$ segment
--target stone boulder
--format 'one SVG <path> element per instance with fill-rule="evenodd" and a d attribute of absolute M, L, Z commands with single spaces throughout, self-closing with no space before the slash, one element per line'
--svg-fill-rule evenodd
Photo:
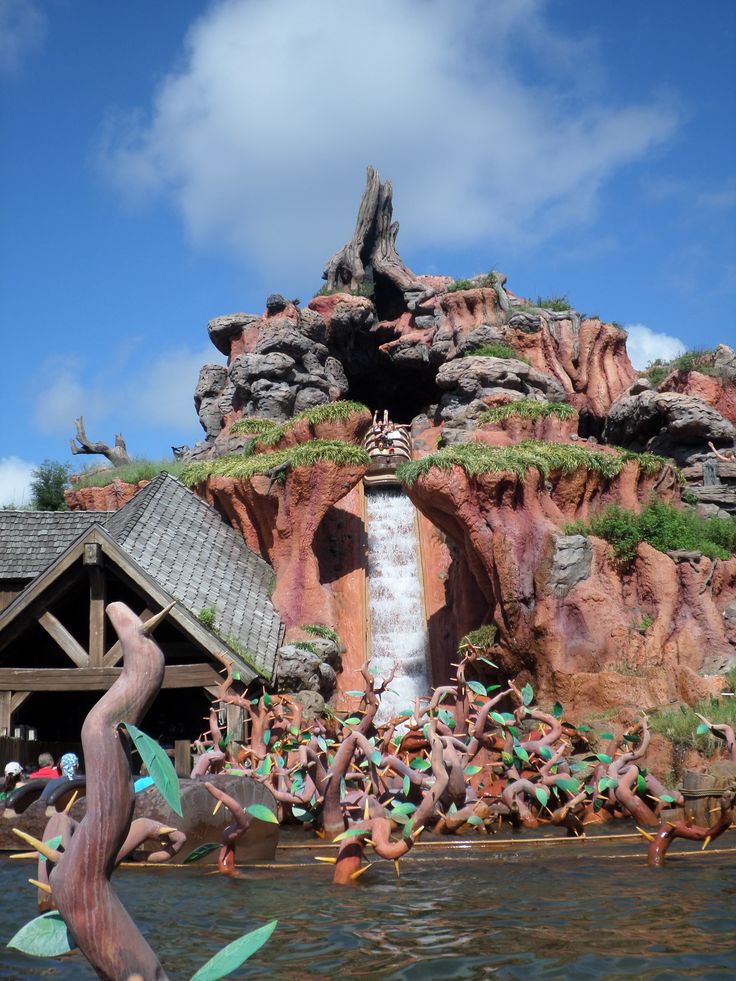
<path fill-rule="evenodd" d="M 675 392 L 697 398 L 709 405 L 728 421 L 732 424 L 736 424 L 736 384 L 733 379 L 726 376 L 718 377 L 696 371 L 677 371 L 671 373 L 658 388 L 660 392 Z M 736 355 L 732 353 L 736 360 Z"/>

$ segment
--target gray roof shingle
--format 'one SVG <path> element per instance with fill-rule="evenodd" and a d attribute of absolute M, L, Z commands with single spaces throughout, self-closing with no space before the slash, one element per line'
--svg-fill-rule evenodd
<path fill-rule="evenodd" d="M 0 512 L 0 579 L 36 577 L 84 531 L 99 522 L 120 547 L 167 592 L 196 616 L 206 607 L 215 610 L 215 626 L 220 637 L 239 654 L 245 650 L 261 672 L 272 677 L 275 654 L 282 638 L 283 626 L 269 596 L 274 575 L 271 566 L 248 548 L 240 534 L 226 524 L 217 512 L 171 476 L 163 471 L 116 512 Z"/>
<path fill-rule="evenodd" d="M 83 532 L 95 523 L 104 524 L 109 517 L 109 512 L 89 512 L 77 511 L 55 512 L 22 511 L 0 510 L 0 579 L 32 579 L 38 575 Z"/>

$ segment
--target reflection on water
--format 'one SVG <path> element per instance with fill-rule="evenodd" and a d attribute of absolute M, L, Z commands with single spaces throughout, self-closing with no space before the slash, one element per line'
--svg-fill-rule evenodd
<path fill-rule="evenodd" d="M 399 883 L 389 862 L 377 865 L 353 887 L 332 887 L 329 868 L 317 863 L 298 868 L 248 870 L 246 881 L 227 881 L 201 869 L 121 870 L 114 881 L 123 899 L 174 981 L 189 978 L 208 957 L 235 937 L 275 917 L 280 925 L 267 945 L 231 977 L 254 979 L 313 979 L 336 978 L 429 981 L 436 979 L 525 979 L 552 981 L 583 979 L 674 981 L 685 978 L 733 978 L 736 972 L 736 850 L 694 858 L 672 856 L 663 869 L 651 870 L 643 866 L 641 844 L 617 843 L 615 849 L 591 843 L 499 854 L 485 850 L 467 858 L 416 851 L 402 863 Z M 34 914 L 35 892 L 26 882 L 33 866 L 0 859 L 3 943 Z M 58 981 L 81 981 L 95 976 L 78 955 L 65 960 L 37 961 L 4 949 L 0 979 L 46 977 Z"/>

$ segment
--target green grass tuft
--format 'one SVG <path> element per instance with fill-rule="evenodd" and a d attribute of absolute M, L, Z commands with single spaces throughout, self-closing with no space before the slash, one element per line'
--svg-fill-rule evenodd
<path fill-rule="evenodd" d="M 257 436 L 266 435 L 279 425 L 276 421 L 268 419 L 254 417 L 252 418 L 245 418 L 237 421 L 230 426 L 230 433 L 234 434 L 241 433 Z"/>
<path fill-rule="evenodd" d="M 498 424 L 510 418 L 523 418 L 535 421 L 553 416 L 563 420 L 574 418 L 577 414 L 577 410 L 568 403 L 554 402 L 548 402 L 525 399 L 490 408 L 479 417 L 478 426 L 490 423 Z"/>
<path fill-rule="evenodd" d="M 581 467 L 599 473 L 609 480 L 618 475 L 629 460 L 636 460 L 645 474 L 658 472 L 669 461 L 651 454 L 639 454 L 627 451 L 609 453 L 589 449 L 573 444 L 527 440 L 508 447 L 492 447 L 477 443 L 467 443 L 445 449 L 420 459 L 401 464 L 396 470 L 397 479 L 410 487 L 419 477 L 432 469 L 448 470 L 458 465 L 472 478 L 486 473 L 509 472 L 521 477 L 532 467 L 537 468 L 544 477 L 555 472 L 570 473 Z"/>
<path fill-rule="evenodd" d="M 287 449 L 247 456 L 240 454 L 236 454 L 190 464 L 182 474 L 180 480 L 189 488 L 205 482 L 208 477 L 222 476 L 236 479 L 247 480 L 258 474 L 264 474 L 287 462 L 291 467 L 310 466 L 326 459 L 342 466 L 369 466 L 370 459 L 366 451 L 356 445 L 341 441 L 313 440 Z"/>
<path fill-rule="evenodd" d="M 702 700 L 693 707 L 680 706 L 679 708 L 657 711 L 650 717 L 649 724 L 651 731 L 662 735 L 675 745 L 687 749 L 694 749 L 706 755 L 710 756 L 725 745 L 723 741 L 714 736 L 710 732 L 697 736 L 696 731 L 700 722 L 695 713 L 701 714 L 715 724 L 725 724 L 736 727 L 736 697 L 722 697 Z"/>
<path fill-rule="evenodd" d="M 333 628 L 320 624 L 304 624 L 300 626 L 304 632 L 317 637 L 331 641 L 340 646 L 339 634 Z"/>
<path fill-rule="evenodd" d="M 458 647 L 458 652 L 462 652 L 464 648 L 470 645 L 476 648 L 489 649 L 494 645 L 497 635 L 497 628 L 495 624 L 486 624 L 466 634 L 461 640 Z"/>
<path fill-rule="evenodd" d="M 616 505 L 610 505 L 587 522 L 577 522 L 566 527 L 565 532 L 597 536 L 611 543 L 615 557 L 626 565 L 634 560 L 638 544 L 644 540 L 661 552 L 680 549 L 698 551 L 710 558 L 726 559 L 736 552 L 736 518 L 722 519 L 714 518 L 708 520 L 701 518 L 691 511 L 682 509 L 658 500 L 652 500 L 639 514 Z"/>
<path fill-rule="evenodd" d="M 497 275 L 495 270 L 491 270 L 488 274 L 471 279 L 462 279 L 456 280 L 445 289 L 445 293 L 481 288 L 495 288 L 497 281 Z"/>
<path fill-rule="evenodd" d="M 563 312 L 573 309 L 566 296 L 550 297 L 545 298 L 538 296 L 536 303 L 537 307 L 555 312 Z"/>
<path fill-rule="evenodd" d="M 529 364 L 528 359 L 514 351 L 511 347 L 501 342 L 495 342 L 473 350 L 466 350 L 463 354 L 464 357 L 491 357 L 517 360 Z"/>
<path fill-rule="evenodd" d="M 83 471 L 74 485 L 74 489 L 89 487 L 102 487 L 107 486 L 115 480 L 133 484 L 137 483 L 142 480 L 150 480 L 163 471 L 180 478 L 187 465 L 184 461 L 174 460 L 153 460 L 135 459 L 123 466 L 106 468 L 97 472 L 85 474 Z"/>
<path fill-rule="evenodd" d="M 233 424 L 230 429 L 231 433 L 252 433 L 258 437 L 258 441 L 267 446 L 274 446 L 301 420 L 313 425 L 325 422 L 344 421 L 357 414 L 370 411 L 364 404 L 348 400 L 341 400 L 320 405 L 303 411 L 292 418 L 282 423 L 276 423 L 269 420 L 240 420 Z M 251 422 L 256 422 L 260 428 L 255 429 L 251 428 Z"/>
<path fill-rule="evenodd" d="M 346 293 L 355 296 L 361 296 L 373 299 L 375 292 L 375 285 L 373 281 L 364 281 L 354 288 L 350 289 L 346 287 L 331 287 L 326 284 L 321 287 L 314 296 L 327 296 L 339 293 Z"/>
<path fill-rule="evenodd" d="M 198 617 L 199 621 L 206 627 L 211 630 L 215 629 L 216 610 L 211 607 L 206 607 L 199 611 Z"/>

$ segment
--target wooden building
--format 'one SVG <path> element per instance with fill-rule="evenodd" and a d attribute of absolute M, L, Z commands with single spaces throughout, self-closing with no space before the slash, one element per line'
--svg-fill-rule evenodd
<path fill-rule="evenodd" d="M 8 604 L 0 611 L 0 734 L 13 735 L 17 728 L 32 727 L 40 740 L 77 741 L 86 712 L 120 672 L 121 651 L 103 609 L 107 602 L 123 600 L 145 620 L 171 602 L 177 604 L 155 634 L 167 660 L 163 686 L 142 727 L 165 742 L 196 736 L 204 727 L 203 719 L 220 676 L 222 656 L 229 660 L 243 683 L 272 679 L 275 655 L 283 637 L 283 626 L 270 600 L 272 568 L 248 548 L 240 535 L 222 521 L 220 515 L 171 476 L 162 472 L 117 512 L 0 511 L 0 602 Z"/>

